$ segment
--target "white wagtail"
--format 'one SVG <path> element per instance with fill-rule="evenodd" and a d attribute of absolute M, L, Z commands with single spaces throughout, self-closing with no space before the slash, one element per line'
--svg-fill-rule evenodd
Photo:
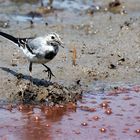
<path fill-rule="evenodd" d="M 2 32 L 0 32 L 0 35 L 8 39 L 14 43 L 21 49 L 28 59 L 30 63 L 29 66 L 30 75 L 32 78 L 32 64 L 34 63 L 38 63 L 43 65 L 47 69 L 49 80 L 51 80 L 51 76 L 55 76 L 54 75 L 49 67 L 44 64 L 48 62 L 51 60 L 55 57 L 58 52 L 59 48 L 59 46 L 63 47 L 63 43 L 60 38 L 58 34 L 54 33 L 51 33 L 45 36 L 30 38 L 17 38 L 10 35 L 6 33 Z"/>

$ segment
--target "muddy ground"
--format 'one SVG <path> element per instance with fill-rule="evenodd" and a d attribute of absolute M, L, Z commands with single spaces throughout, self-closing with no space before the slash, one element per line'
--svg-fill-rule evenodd
<path fill-rule="evenodd" d="M 39 4 L 37 6 L 23 3 L 15 4 L 9 2 L 1 3 L 1 19 L 9 25 L 4 28 L 2 26 L 0 30 L 11 34 L 17 37 L 28 37 L 37 36 L 51 32 L 57 32 L 62 36 L 65 43 L 65 49 L 60 48 L 58 55 L 52 61 L 47 64 L 52 70 L 56 77 L 51 81 L 68 86 L 75 84 L 78 80 L 82 86 L 91 90 L 88 86 L 92 84 L 95 81 L 120 82 L 131 82 L 140 83 L 140 27 L 140 16 L 138 3 L 140 1 L 133 1 L 121 2 L 121 8 L 117 8 L 118 10 L 115 14 L 106 10 L 109 4 L 107 1 L 95 2 L 95 5 L 99 5 L 102 9 L 100 11 L 92 9 L 78 11 L 71 8 L 70 10 L 63 10 L 59 9 L 49 13 L 40 13 L 42 17 L 35 18 L 33 19 L 24 15 L 28 15 L 30 11 L 34 12 L 38 10 Z M 1 74 L 0 95 L 0 99 L 7 98 L 13 93 L 17 93 L 18 88 L 17 85 L 17 76 L 20 72 L 23 76 L 22 81 L 26 81 L 28 83 L 29 79 L 28 62 L 23 53 L 10 42 L 5 39 L 1 38 L 0 42 L 1 46 L 0 64 L 1 68 L 0 72 Z M 34 83 L 41 83 L 40 79 L 47 80 L 47 73 L 43 72 L 44 68 L 40 65 L 33 65 L 33 73 Z M 75 48 L 76 57 L 74 61 L 73 54 Z M 29 20 L 33 20 L 33 25 L 31 25 Z M 34 13 L 32 16 L 36 16 Z"/>
<path fill-rule="evenodd" d="M 81 99 L 83 95 L 89 92 L 100 91 L 108 91 L 113 88 L 119 87 L 123 85 L 125 87 L 129 85 L 135 88 L 135 85 L 139 94 L 140 76 L 140 0 L 122 0 L 118 6 L 112 7 L 111 0 L 102 0 L 100 1 L 94 1 L 94 7 L 90 6 L 86 9 L 83 8 L 77 9 L 70 6 L 64 9 L 61 6 L 55 7 L 51 10 L 40 8 L 40 3 L 31 4 L 27 3 L 16 3 L 9 1 L 0 3 L 0 30 L 4 32 L 8 33 L 17 37 L 30 37 L 44 35 L 50 32 L 56 32 L 61 35 L 65 44 L 65 48 L 60 48 L 58 55 L 53 60 L 47 64 L 52 70 L 55 76 L 52 78 L 51 82 L 48 82 L 47 74 L 42 66 L 38 64 L 33 64 L 33 82 L 30 86 L 30 78 L 28 68 L 29 63 L 23 53 L 13 44 L 0 36 L 0 78 L 1 82 L 0 87 L 0 99 L 2 103 L 8 102 L 12 103 L 18 101 L 22 101 L 35 103 L 46 102 L 52 105 L 55 104 L 64 104 L 67 102 L 72 102 L 76 103 L 77 99 Z M 136 108 L 139 108 L 139 101 L 135 98 L 136 104 Z M 121 138 L 122 134 L 117 134 L 121 137 L 115 137 L 117 138 Z M 78 135 L 81 133 L 73 131 Z M 109 139 L 115 139 L 113 136 Z M 135 139 L 139 139 L 136 137 L 131 137 Z M 106 137 L 101 138 L 105 139 Z"/>

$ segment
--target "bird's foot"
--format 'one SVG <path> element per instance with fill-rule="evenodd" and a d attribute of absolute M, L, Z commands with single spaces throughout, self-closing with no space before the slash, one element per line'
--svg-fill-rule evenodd
<path fill-rule="evenodd" d="M 46 72 L 48 72 L 48 77 L 50 82 L 52 76 L 55 77 L 55 76 L 52 72 L 50 68 L 48 66 L 47 70 L 43 70 Z"/>
<path fill-rule="evenodd" d="M 52 76 L 55 77 L 55 76 L 52 72 L 50 68 L 47 70 L 48 74 L 49 81 L 50 81 Z"/>
<path fill-rule="evenodd" d="M 49 81 L 50 81 L 52 76 L 55 77 L 55 76 L 52 72 L 50 68 L 44 64 L 41 64 L 46 68 L 48 69 L 44 72 L 48 72 Z"/>

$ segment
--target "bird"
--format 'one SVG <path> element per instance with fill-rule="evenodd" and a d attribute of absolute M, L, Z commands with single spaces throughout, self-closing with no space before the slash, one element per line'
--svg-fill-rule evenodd
<path fill-rule="evenodd" d="M 55 76 L 49 67 L 44 64 L 47 63 L 53 59 L 57 54 L 59 50 L 59 46 L 60 47 L 64 48 L 64 42 L 63 44 L 62 40 L 58 34 L 54 32 L 47 34 L 43 36 L 34 37 L 24 38 L 18 38 L 4 32 L 0 31 L 0 36 L 1 36 L 11 41 L 17 46 L 20 48 L 27 58 L 29 62 L 29 67 L 30 77 L 32 80 L 32 67 L 33 63 L 36 63 L 41 64 L 47 69 L 49 81 L 50 81 L 52 76 L 56 77 Z"/>

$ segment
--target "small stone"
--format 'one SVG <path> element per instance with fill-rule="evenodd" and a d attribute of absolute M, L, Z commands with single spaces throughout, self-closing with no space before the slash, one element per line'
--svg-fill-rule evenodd
<path fill-rule="evenodd" d="M 82 122 L 81 124 L 82 126 L 86 126 L 89 125 L 85 122 Z"/>
<path fill-rule="evenodd" d="M 105 101 L 103 102 L 99 105 L 103 108 L 107 108 L 108 106 L 108 102 Z"/>
<path fill-rule="evenodd" d="M 100 119 L 99 116 L 93 116 L 93 119 L 96 121 Z"/>
<path fill-rule="evenodd" d="M 108 115 L 112 114 L 112 110 L 109 108 L 107 109 L 106 109 L 105 113 Z"/>
<path fill-rule="evenodd" d="M 116 66 L 114 64 L 110 64 L 108 68 L 111 69 L 116 69 Z"/>
<path fill-rule="evenodd" d="M 38 121 L 39 120 L 39 116 L 35 116 L 35 120 Z"/>
<path fill-rule="evenodd" d="M 105 133 L 106 131 L 106 129 L 105 128 L 101 128 L 100 131 L 101 132 Z"/>
<path fill-rule="evenodd" d="M 140 134 L 140 129 L 137 129 L 135 132 L 139 134 Z"/>

